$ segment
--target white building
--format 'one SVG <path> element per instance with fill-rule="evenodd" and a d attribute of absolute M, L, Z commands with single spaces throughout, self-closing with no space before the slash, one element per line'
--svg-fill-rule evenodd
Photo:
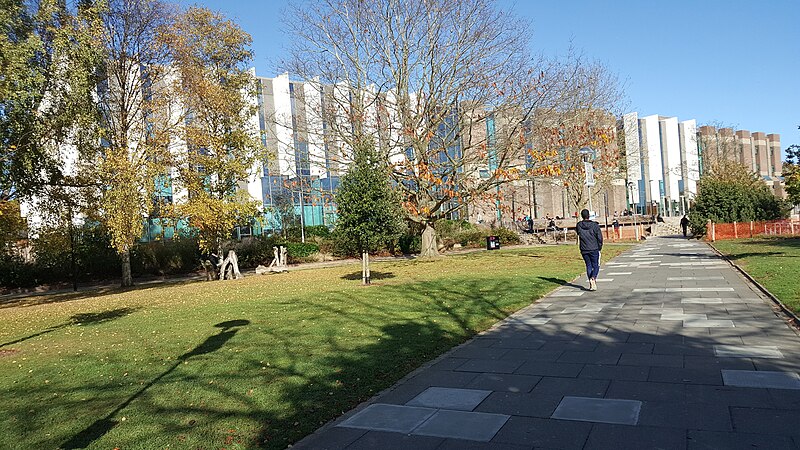
<path fill-rule="evenodd" d="M 678 121 L 677 117 L 669 117 L 654 115 L 639 117 L 636 111 L 623 116 L 622 125 L 625 135 L 627 174 L 629 193 L 629 201 L 637 212 L 645 214 L 660 214 L 668 216 L 682 215 L 687 211 L 690 203 L 697 192 L 696 184 L 699 179 L 699 163 L 696 136 L 696 120 Z"/>

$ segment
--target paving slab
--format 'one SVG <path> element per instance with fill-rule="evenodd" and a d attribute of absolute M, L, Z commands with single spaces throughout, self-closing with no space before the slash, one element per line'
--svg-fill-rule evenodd
<path fill-rule="evenodd" d="M 783 358 L 783 355 L 776 346 L 753 346 L 715 345 L 714 348 L 715 355 L 718 357 L 732 357 L 745 358 L 749 357 L 762 358 Z"/>
<path fill-rule="evenodd" d="M 618 424 L 637 425 L 642 401 L 616 399 L 577 397 L 565 396 L 551 417 L 555 419 Z"/>
<path fill-rule="evenodd" d="M 443 410 L 439 410 L 420 426 L 413 430 L 413 434 L 419 435 L 480 441 L 490 441 L 510 417 L 509 415 L 488 413 Z"/>
<path fill-rule="evenodd" d="M 492 392 L 488 390 L 468 389 L 452 388 L 430 387 L 405 404 L 407 405 L 432 408 L 471 411 L 487 397 Z"/>
<path fill-rule="evenodd" d="M 385 404 L 373 404 L 349 418 L 337 426 L 343 427 L 382 431 L 388 431 L 407 434 L 423 423 L 434 414 L 438 410 L 431 408 L 426 408 Z"/>
<path fill-rule="evenodd" d="M 725 385 L 730 386 L 782 389 L 792 389 L 796 390 L 800 389 L 800 377 L 797 373 L 789 372 L 765 371 L 733 370 L 726 370 L 722 369 L 722 375 Z"/>

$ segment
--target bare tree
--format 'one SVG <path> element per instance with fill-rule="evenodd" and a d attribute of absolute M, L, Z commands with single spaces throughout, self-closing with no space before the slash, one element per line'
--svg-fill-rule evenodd
<path fill-rule="evenodd" d="M 498 8 L 490 1 L 461 2 L 456 0 L 412 1 L 388 0 L 384 1 L 328 0 L 312 7 L 295 8 L 288 17 L 288 28 L 297 36 L 287 66 L 291 73 L 307 81 L 317 80 L 328 88 L 321 88 L 327 148 L 345 165 L 352 160 L 352 151 L 362 141 L 371 141 L 393 165 L 392 172 L 396 185 L 402 192 L 408 218 L 420 224 L 423 231 L 423 255 L 437 254 L 433 223 L 506 180 L 513 161 L 518 159 L 523 148 L 518 138 L 522 121 L 532 112 L 538 86 L 527 48 L 527 24 Z"/>
<path fill-rule="evenodd" d="M 568 111 L 578 104 L 585 108 L 593 106 L 578 100 L 573 91 L 602 90 L 607 79 L 596 75 L 577 60 L 550 60 L 532 57 L 528 51 L 529 25 L 489 0 L 466 2 L 455 0 L 323 0 L 313 6 L 295 7 L 287 17 L 288 30 L 296 36 L 285 68 L 302 80 L 319 85 L 320 110 L 324 148 L 345 166 L 352 158 L 351 152 L 362 140 L 374 143 L 392 165 L 392 176 L 402 195 L 407 217 L 422 228 L 422 255 L 436 255 L 434 223 L 475 200 L 493 194 L 498 186 L 525 175 L 532 136 L 539 128 L 535 121 Z M 564 98 L 573 98 L 574 102 L 561 104 Z"/>

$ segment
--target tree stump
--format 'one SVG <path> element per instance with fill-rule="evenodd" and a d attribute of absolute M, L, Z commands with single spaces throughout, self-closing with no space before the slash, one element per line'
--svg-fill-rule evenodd
<path fill-rule="evenodd" d="M 244 277 L 239 270 L 238 263 L 238 259 L 234 250 L 230 250 L 227 256 L 220 266 L 219 277 L 220 280 L 229 279 L 238 279 Z"/>

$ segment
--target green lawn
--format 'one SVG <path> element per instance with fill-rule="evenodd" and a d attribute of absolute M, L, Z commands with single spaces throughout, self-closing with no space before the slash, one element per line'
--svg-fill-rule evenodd
<path fill-rule="evenodd" d="M 374 286 L 360 287 L 359 265 L 293 272 L 228 282 L 190 283 L 103 293 L 85 293 L 32 297 L 0 303 L 0 412 L 0 448 L 113 448 L 283 448 L 388 386 L 412 370 L 581 273 L 584 265 L 574 246 L 555 246 L 468 254 L 425 261 L 408 261 L 373 264 Z M 603 251 L 606 260 L 628 247 L 609 244 Z"/>
<path fill-rule="evenodd" d="M 779 238 L 760 238 L 719 241 L 714 243 L 717 248 L 728 256 L 792 310 L 796 313 L 800 313 L 800 238 Z"/>

